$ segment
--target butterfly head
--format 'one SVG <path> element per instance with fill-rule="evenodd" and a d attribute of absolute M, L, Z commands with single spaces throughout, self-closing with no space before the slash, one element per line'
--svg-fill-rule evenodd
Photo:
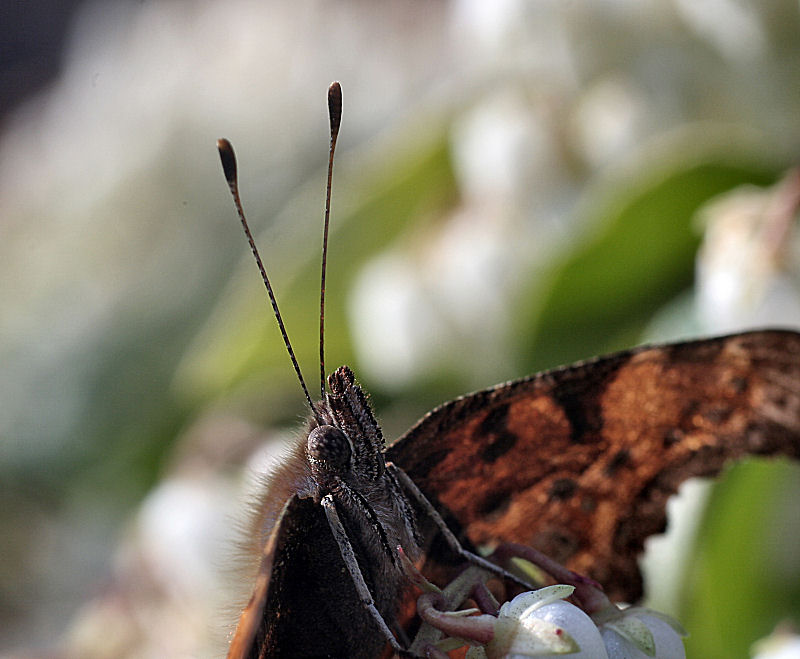
<path fill-rule="evenodd" d="M 317 481 L 324 481 L 332 478 L 341 477 L 352 471 L 353 467 L 353 446 L 349 438 L 338 428 L 332 425 L 322 425 L 314 428 L 309 434 L 307 442 L 306 454 L 313 473 Z"/>
<path fill-rule="evenodd" d="M 346 366 L 342 366 L 328 377 L 329 390 L 319 410 L 323 425 L 315 424 L 308 436 L 306 454 L 314 476 L 321 486 L 339 479 L 346 481 L 357 480 L 375 481 L 379 479 L 386 469 L 383 454 L 384 442 L 381 430 L 364 392 L 356 382 L 353 372 Z"/>

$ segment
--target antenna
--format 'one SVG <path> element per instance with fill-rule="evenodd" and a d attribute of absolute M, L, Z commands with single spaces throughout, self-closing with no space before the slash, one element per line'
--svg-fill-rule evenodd
<path fill-rule="evenodd" d="M 342 104 L 342 95 L 340 83 L 334 80 L 328 88 L 328 105 L 330 125 L 330 141 L 328 165 L 322 253 L 321 272 L 320 303 L 320 336 L 319 340 L 320 358 L 320 383 L 321 399 L 325 398 L 325 366 L 324 343 L 325 296 L 326 284 L 326 269 L 330 211 L 333 166 L 334 154 L 341 120 Z"/>
<path fill-rule="evenodd" d="M 312 401 L 283 322 L 272 287 L 252 235 L 243 210 L 238 187 L 237 165 L 234 151 L 230 142 L 223 138 L 216 141 L 225 177 L 232 195 L 237 212 L 268 293 L 272 308 L 287 350 L 311 411 L 319 425 L 323 425 L 322 420 Z"/>

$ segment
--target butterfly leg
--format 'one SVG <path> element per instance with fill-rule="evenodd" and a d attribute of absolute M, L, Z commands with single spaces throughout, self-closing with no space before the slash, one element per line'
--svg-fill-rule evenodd
<path fill-rule="evenodd" d="M 524 581 L 495 564 L 465 549 L 454 535 L 441 516 L 428 499 L 419 489 L 410 477 L 401 469 L 389 461 L 385 467 L 395 478 L 406 492 L 411 495 L 418 504 L 436 525 L 450 548 L 464 560 L 476 566 L 486 570 L 500 577 L 511 581 L 528 590 L 538 587 Z"/>
<path fill-rule="evenodd" d="M 322 506 L 346 567 L 351 577 L 361 602 L 397 655 L 408 657 L 416 656 L 401 647 L 392 633 L 375 605 L 371 594 L 365 582 L 357 561 L 354 551 L 337 511 L 333 497 L 329 494 L 323 497 L 321 501 Z"/>

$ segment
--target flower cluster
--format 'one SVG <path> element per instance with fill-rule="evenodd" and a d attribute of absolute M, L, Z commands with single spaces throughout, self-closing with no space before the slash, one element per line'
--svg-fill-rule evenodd
<path fill-rule="evenodd" d="M 579 659 L 686 659 L 682 638 L 686 634 L 677 622 L 664 614 L 640 607 L 620 607 L 609 600 L 598 583 L 568 569 L 530 547 L 505 542 L 492 556 L 502 564 L 509 563 L 509 559 L 521 559 L 526 567 L 548 573 L 561 583 L 523 592 L 500 606 L 486 587 L 487 573 L 483 567 L 470 566 L 442 590 L 429 583 L 398 548 L 409 578 L 424 592 L 417 600 L 417 610 L 423 624 L 411 648 L 412 652 L 431 657 L 446 657 L 446 652 L 468 643 L 467 659 L 522 659 L 526 657 L 554 657 L 565 655 Z M 478 605 L 476 609 L 452 610 L 470 598 Z M 504 576 L 520 583 L 526 581 L 501 570 Z M 533 573 L 530 569 L 523 569 L 529 578 Z"/>
<path fill-rule="evenodd" d="M 523 593 L 501 606 L 494 629 L 493 639 L 484 645 L 470 648 L 466 659 L 521 659 L 525 657 L 552 657 L 567 655 L 576 659 L 685 659 L 681 627 L 661 614 L 637 607 L 605 611 L 605 621 L 599 623 L 581 609 L 564 600 L 574 592 L 574 586 L 557 585 Z"/>

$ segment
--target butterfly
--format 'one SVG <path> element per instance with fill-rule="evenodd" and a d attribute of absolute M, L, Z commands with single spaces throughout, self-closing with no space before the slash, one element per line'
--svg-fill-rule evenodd
<path fill-rule="evenodd" d="M 642 580 L 636 560 L 648 536 L 665 530 L 665 501 L 687 477 L 716 475 L 726 463 L 748 454 L 800 457 L 800 332 L 767 330 L 674 344 L 639 348 L 552 370 L 461 397 L 432 410 L 388 448 L 367 397 L 346 365 L 330 374 L 320 402 L 313 403 L 297 366 L 270 285 L 240 207 L 234 152 L 226 140 L 218 141 L 225 174 L 311 410 L 306 431 L 271 477 L 269 487 L 259 504 L 259 520 L 253 531 L 262 550 L 252 595 L 241 616 L 228 653 L 228 659 L 264 657 L 378 657 L 388 644 L 398 655 L 407 652 L 397 637 L 395 620 L 407 583 L 397 550 L 399 545 L 412 560 L 447 563 L 468 561 L 498 571 L 470 549 L 506 540 L 531 546 L 602 584 L 612 599 L 634 602 L 642 595 Z M 329 90 L 331 137 L 325 229 L 327 235 L 333 155 L 341 113 L 341 88 L 334 82 Z M 324 327 L 324 255 L 320 332 Z"/>

